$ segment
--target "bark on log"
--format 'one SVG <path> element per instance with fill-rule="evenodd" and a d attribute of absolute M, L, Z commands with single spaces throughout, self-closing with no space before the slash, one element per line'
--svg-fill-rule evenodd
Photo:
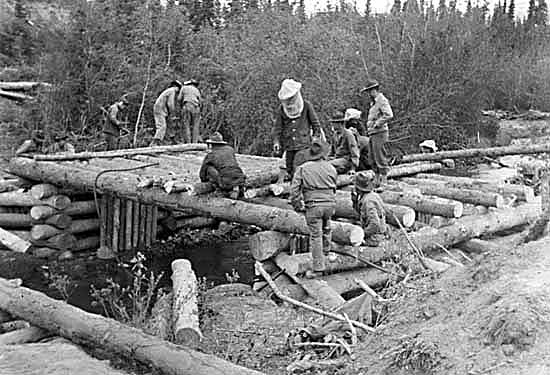
<path fill-rule="evenodd" d="M 67 208 L 63 210 L 63 214 L 64 213 L 70 216 L 83 216 L 87 215 L 96 214 L 97 216 L 97 209 L 96 204 L 94 200 L 90 200 L 88 201 L 80 201 L 72 202 Z"/>
<path fill-rule="evenodd" d="M 500 251 L 500 247 L 488 241 L 483 240 L 479 239 L 473 239 L 456 244 L 455 247 L 466 252 L 480 254 L 480 253 L 491 252 L 496 253 Z"/>
<path fill-rule="evenodd" d="M 172 266 L 173 299 L 174 337 L 176 343 L 191 347 L 196 347 L 202 338 L 202 334 L 199 327 L 199 322 L 197 300 L 197 279 L 189 261 L 185 259 L 177 259 L 172 262 Z"/>
<path fill-rule="evenodd" d="M 451 202 L 444 202 L 432 199 L 425 196 L 391 191 L 385 191 L 379 194 L 383 201 L 387 203 L 403 206 L 407 206 L 412 208 L 416 211 L 447 217 L 461 217 L 463 212 L 463 207 L 462 203 L 457 201 Z"/>
<path fill-rule="evenodd" d="M 120 195 L 139 200 L 143 202 L 160 206 L 171 209 L 188 208 L 200 210 L 213 217 L 233 222 L 255 225 L 262 228 L 292 233 L 307 234 L 308 230 L 304 217 L 296 212 L 242 202 L 229 199 L 211 197 L 205 198 L 188 196 L 184 194 L 166 194 L 159 189 L 136 190 L 138 180 L 137 176 L 127 173 L 120 172 L 115 174 L 104 174 L 97 180 L 98 190 L 116 192 Z M 70 167 L 47 162 L 37 162 L 24 158 L 12 158 L 10 162 L 10 171 L 16 171 L 20 175 L 28 178 L 89 191 L 94 185 L 96 173 L 78 168 Z M 389 202 L 387 203 L 400 204 L 397 202 Z"/>
<path fill-rule="evenodd" d="M 7 91 L 0 89 L 0 96 L 4 97 L 11 100 L 21 101 L 28 100 L 32 100 L 35 98 L 33 97 L 28 95 L 10 91 Z"/>
<path fill-rule="evenodd" d="M 112 252 L 116 254 L 119 252 L 119 248 L 118 243 L 119 245 L 120 227 L 120 198 L 114 196 L 113 203 L 112 219 L 113 221 L 112 229 L 111 248 Z"/>
<path fill-rule="evenodd" d="M 60 212 L 56 209 L 52 207 L 48 206 L 33 206 L 30 211 L 30 215 L 33 220 L 39 221 L 44 220 Z"/>
<path fill-rule="evenodd" d="M 41 225 L 37 225 L 33 226 L 30 232 L 32 241 L 36 241 L 45 240 L 49 238 L 60 234 L 64 232 L 63 231 L 55 227 L 50 225 L 40 224 Z"/>
<path fill-rule="evenodd" d="M 140 330 L 126 326 L 111 319 L 89 313 L 60 301 L 48 297 L 42 293 L 23 287 L 16 287 L 8 286 L 6 279 L 0 279 L 0 308 L 35 325 L 67 338 L 78 344 L 85 344 L 100 347 L 109 352 L 123 355 L 154 367 L 163 373 L 175 375 L 260 375 L 261 373 L 238 366 L 211 355 L 203 354 L 184 347 L 175 345 L 146 334 Z"/>
<path fill-rule="evenodd" d="M 0 243 L 7 248 L 11 250 L 16 252 L 25 253 L 32 245 L 31 243 L 23 239 L 12 233 L 0 228 Z"/>
<path fill-rule="evenodd" d="M 100 245 L 100 237 L 98 236 L 89 236 L 87 237 L 81 238 L 77 238 L 77 240 L 76 244 L 71 250 L 74 252 L 84 251 L 91 250 L 97 250 Z"/>
<path fill-rule="evenodd" d="M 31 238 L 31 243 L 36 246 L 53 248 L 60 250 L 70 250 L 76 246 L 77 240 L 75 236 L 69 233 L 61 233 L 51 237 L 47 239 L 39 240 L 32 240 Z"/>
<path fill-rule="evenodd" d="M 135 203 L 131 200 L 127 200 L 126 203 L 125 219 L 124 240 L 124 250 L 132 250 L 132 241 L 133 215 Z"/>
<path fill-rule="evenodd" d="M 0 227 L 7 229 L 10 228 L 29 228 L 32 224 L 31 218 L 28 214 L 8 213 L 0 213 Z"/>
<path fill-rule="evenodd" d="M 96 152 L 86 152 L 67 154 L 35 155 L 34 156 L 34 160 L 41 161 L 53 161 L 80 160 L 96 158 L 110 158 L 143 154 L 155 154 L 169 152 L 203 151 L 207 149 L 207 144 L 184 144 L 165 146 L 148 147 L 131 149 L 123 149 L 110 151 Z"/>
<path fill-rule="evenodd" d="M 217 221 L 216 219 L 210 217 L 199 216 L 195 217 L 189 217 L 176 220 L 176 229 L 186 228 L 191 229 L 198 229 L 208 227 L 212 227 L 216 225 Z"/>
<path fill-rule="evenodd" d="M 13 317 L 8 313 L 4 311 L 0 310 L 0 323 L 4 323 L 13 320 Z"/>
<path fill-rule="evenodd" d="M 421 163 L 417 163 L 403 164 L 393 166 L 388 173 L 388 178 L 393 178 L 411 175 L 422 172 L 437 171 L 443 169 L 443 165 L 440 163 L 426 162 Z"/>
<path fill-rule="evenodd" d="M 73 221 L 71 217 L 68 215 L 61 213 L 48 217 L 47 219 L 40 221 L 33 221 L 34 224 L 44 224 L 51 225 L 57 228 L 62 229 L 66 229 L 70 227 Z"/>
<path fill-rule="evenodd" d="M 383 286 L 389 279 L 390 275 L 382 271 L 372 268 L 367 267 L 354 270 L 336 273 L 321 277 L 320 280 L 326 281 L 331 288 L 340 294 L 346 293 L 360 288 L 358 286 L 354 280 L 357 279 L 364 281 L 368 285 L 373 288 Z"/>
<path fill-rule="evenodd" d="M 424 161 L 435 161 L 450 158 L 470 158 L 486 156 L 493 157 L 518 154 L 528 154 L 545 153 L 550 152 L 550 143 L 544 144 L 526 145 L 498 147 L 480 148 L 457 150 L 442 151 L 431 153 L 413 154 L 405 155 L 402 160 L 405 162 Z"/>
<path fill-rule="evenodd" d="M 60 252 L 60 250 L 50 248 L 46 247 L 42 247 L 36 248 L 36 247 L 32 249 L 31 250 L 31 254 L 35 257 L 45 259 L 52 259 L 58 256 Z"/>
<path fill-rule="evenodd" d="M 100 223 L 99 219 L 87 219 L 73 220 L 68 230 L 70 233 L 75 234 L 93 231 L 98 231 L 100 227 Z"/>
<path fill-rule="evenodd" d="M 476 190 L 487 192 L 497 193 L 503 195 L 513 195 L 519 200 L 529 203 L 533 202 L 535 198 L 533 188 L 524 185 L 502 184 L 492 184 L 488 182 L 480 183 L 483 180 L 470 179 L 462 177 L 453 177 L 441 176 L 444 178 L 428 178 L 429 175 L 421 175 L 421 177 L 415 178 L 404 178 L 401 180 L 408 184 L 415 185 L 425 185 L 427 184 L 446 189 L 450 188 Z"/>
<path fill-rule="evenodd" d="M 62 210 L 68 207 L 71 202 L 69 198 L 65 196 L 60 195 L 51 197 L 43 200 L 36 199 L 32 197 L 29 193 L 25 193 L 17 191 L 8 192 L 0 193 L 0 206 L 7 206 L 30 207 L 44 205 L 52 207 L 57 209 Z"/>
<path fill-rule="evenodd" d="M 32 197 L 39 200 L 48 198 L 54 195 L 58 194 L 58 190 L 56 186 L 49 184 L 36 184 L 38 185 L 33 185 L 30 190 L 30 193 Z"/>
<path fill-rule="evenodd" d="M 426 183 L 416 186 L 398 182 L 398 185 L 405 188 L 409 187 L 418 188 L 422 194 L 435 196 L 471 204 L 480 205 L 491 207 L 503 208 L 505 204 L 505 200 L 500 194 L 469 189 L 461 188 L 455 188 L 444 186 L 440 184 L 430 184 Z"/>
<path fill-rule="evenodd" d="M 50 333 L 40 328 L 33 326 L 29 327 L 20 329 L 2 334 L 0 334 L 0 345 L 15 345 L 20 344 L 31 343 L 36 342 L 52 335 Z"/>

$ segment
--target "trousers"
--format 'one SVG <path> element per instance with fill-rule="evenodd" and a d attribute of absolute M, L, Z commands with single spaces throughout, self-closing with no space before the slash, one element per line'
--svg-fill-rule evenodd
<path fill-rule="evenodd" d="M 309 248 L 312 255 L 313 262 L 312 266 L 314 271 L 323 271 L 325 268 L 325 254 L 330 252 L 332 232 L 331 231 L 331 219 L 335 212 L 335 204 L 327 203 L 319 204 L 321 203 L 306 207 L 305 217 L 309 232 Z"/>
<path fill-rule="evenodd" d="M 183 106 L 183 133 L 184 143 L 195 143 L 199 142 L 201 138 L 200 133 L 200 118 L 201 120 L 200 108 L 196 105 L 187 101 Z"/>
<path fill-rule="evenodd" d="M 390 169 L 389 164 L 389 153 L 387 147 L 389 133 L 387 130 L 382 132 L 373 134 L 369 137 L 368 150 L 368 162 L 370 166 L 375 173 L 383 175 L 387 175 Z"/>

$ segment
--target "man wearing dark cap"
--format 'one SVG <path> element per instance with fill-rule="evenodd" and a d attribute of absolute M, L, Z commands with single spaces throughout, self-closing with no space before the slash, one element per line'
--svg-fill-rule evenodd
<path fill-rule="evenodd" d="M 156 130 L 156 131 L 150 146 L 157 146 L 161 144 L 165 137 L 167 129 L 167 120 L 173 122 L 177 120 L 177 116 L 181 102 L 178 101 L 178 96 L 183 85 L 180 81 L 175 80 L 170 83 L 170 86 L 161 93 L 154 103 L 153 112 Z"/>
<path fill-rule="evenodd" d="M 246 178 L 236 159 L 234 149 L 225 142 L 222 136 L 219 132 L 215 132 L 206 142 L 210 146 L 210 151 L 204 159 L 199 174 L 201 182 L 209 182 L 213 184 L 225 194 L 235 199 L 243 195 L 244 191 L 244 186 Z"/>
<path fill-rule="evenodd" d="M 120 137 L 120 130 L 128 123 L 120 120 L 121 113 L 128 105 L 127 95 L 125 93 L 120 99 L 120 100 L 110 106 L 107 111 L 102 110 L 106 112 L 105 115 L 103 131 L 104 135 L 104 140 L 106 144 L 106 150 L 114 150 L 118 149 Z"/>
<path fill-rule="evenodd" d="M 360 171 L 355 176 L 355 185 L 352 194 L 352 201 L 355 211 L 359 214 L 362 227 L 366 236 L 364 242 L 367 246 L 379 246 L 380 242 L 384 239 L 387 232 L 384 204 L 381 198 L 377 193 L 373 191 L 375 175 L 373 171 Z"/>
<path fill-rule="evenodd" d="M 388 123 L 393 117 L 393 112 L 388 100 L 379 90 L 379 83 L 375 80 L 368 80 L 366 86 L 361 91 L 362 94 L 367 94 L 372 103 L 368 113 L 367 122 L 367 130 L 369 138 L 369 144 L 368 151 L 369 163 L 375 174 L 374 186 L 378 189 L 387 182 L 387 175 L 389 171 L 389 154 L 387 148 L 387 144 L 389 137 L 389 132 Z"/>
<path fill-rule="evenodd" d="M 201 94 L 198 88 L 199 82 L 193 79 L 184 82 L 179 93 L 178 102 L 182 104 L 182 114 L 184 143 L 196 143 L 201 140 L 200 129 L 200 118 L 201 120 L 200 106 L 202 102 Z"/>
<path fill-rule="evenodd" d="M 296 168 L 291 185 L 290 200 L 296 211 L 304 211 L 309 231 L 309 246 L 313 260 L 312 269 L 306 273 L 306 277 L 311 278 L 320 276 L 325 269 L 325 254 L 330 253 L 331 235 L 331 219 L 335 211 L 335 198 L 337 175 L 335 168 L 326 160 L 328 152 L 328 144 L 317 138 L 312 141 L 310 148 L 309 160 Z"/>
<path fill-rule="evenodd" d="M 344 114 L 340 112 L 336 112 L 330 121 L 333 125 L 333 131 L 334 133 L 331 151 L 331 158 L 330 162 L 339 174 L 343 174 L 349 172 L 355 172 L 359 164 L 359 158 L 360 154 L 356 139 L 352 131 L 345 127 L 346 119 Z"/>

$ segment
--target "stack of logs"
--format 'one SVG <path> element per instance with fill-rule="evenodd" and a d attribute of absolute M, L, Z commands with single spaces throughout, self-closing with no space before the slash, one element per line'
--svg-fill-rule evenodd
<path fill-rule="evenodd" d="M 535 198 L 532 188 L 523 185 L 499 184 L 472 178 L 419 173 L 413 178 L 402 178 L 398 180 L 391 180 L 385 191 L 380 194 L 386 205 L 386 216 L 393 229 L 395 241 L 387 241 L 380 247 L 361 247 L 348 236 L 362 228 L 356 226 L 358 218 L 352 207 L 350 191 L 337 191 L 337 200 L 332 248 L 337 254 L 337 261 L 327 263 L 327 270 L 330 274 L 315 280 L 306 280 L 298 277 L 310 267 L 311 256 L 307 252 L 307 239 L 300 235 L 271 231 L 260 232 L 250 237 L 249 244 L 252 254 L 256 260 L 262 262 L 265 269 L 270 272 L 281 290 L 295 299 L 302 299 L 309 295 L 331 308 L 342 302 L 341 294 L 357 289 L 356 279 L 362 280 L 374 288 L 386 282 L 392 274 L 372 266 L 372 262 L 379 262 L 392 258 L 399 251 L 406 253 L 409 246 L 403 238 L 399 238 L 399 224 L 410 232 L 410 236 L 417 241 L 421 250 L 428 250 L 439 237 L 445 240 L 444 246 L 456 246 L 466 251 L 477 251 L 481 248 L 485 250 L 495 248 L 485 241 L 471 240 L 468 232 L 487 234 L 524 224 L 535 217 L 540 207 Z M 289 192 L 286 186 L 272 185 L 262 190 L 255 190 L 256 197 L 250 199 L 255 203 L 292 209 L 287 200 L 273 196 L 278 193 L 282 195 Z M 254 289 L 268 293 L 272 291 L 264 282 L 257 282 Z M 358 228 L 354 231 L 342 231 L 343 219 L 347 228 Z M 534 208 L 532 216 L 525 207 L 532 204 Z M 518 214 L 511 220 L 501 218 L 513 216 L 516 206 Z M 356 254 L 363 254 L 370 266 Z M 485 228 L 484 220 L 489 223 Z"/>
<path fill-rule="evenodd" d="M 29 182 L 18 180 L 17 189 L 0 193 L 0 231 L 3 246 L 17 252 L 25 252 L 32 247 L 32 252 L 35 256 L 48 258 L 56 256 L 71 257 L 73 252 L 77 252 L 96 249 L 99 245 L 99 222 L 96 205 L 93 196 L 65 191 L 48 184 L 38 184 L 25 191 Z M 12 184 L 17 183 L 13 179 Z"/>

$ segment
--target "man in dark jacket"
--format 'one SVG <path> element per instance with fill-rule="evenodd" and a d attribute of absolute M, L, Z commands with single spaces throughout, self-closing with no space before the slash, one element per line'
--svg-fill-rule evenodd
<path fill-rule="evenodd" d="M 320 276 L 325 269 L 325 254 L 329 255 L 331 243 L 331 219 L 335 211 L 335 197 L 337 173 L 333 166 L 327 161 L 328 145 L 320 139 L 314 139 L 310 148 L 309 160 L 297 167 L 292 180 L 290 198 L 292 204 L 296 211 L 305 211 L 306 220 L 309 230 L 309 246 L 313 260 L 313 270 L 306 273 L 306 277 L 311 278 Z"/>
<path fill-rule="evenodd" d="M 211 147 L 211 151 L 207 154 L 203 161 L 199 174 L 199 176 L 202 182 L 210 182 L 227 195 L 235 199 L 244 194 L 244 186 L 246 178 L 236 159 L 234 149 L 224 141 L 222 136 L 219 132 L 215 132 L 206 142 Z"/>
<path fill-rule="evenodd" d="M 300 92 L 302 84 L 292 79 L 285 79 L 282 83 L 278 96 L 281 103 L 275 115 L 275 122 L 273 130 L 273 149 L 275 154 L 285 151 L 287 156 L 285 161 L 287 174 L 291 179 L 295 168 L 294 159 L 297 152 L 307 149 L 310 145 L 312 135 L 316 136 L 320 134 L 320 122 L 311 104 L 303 99 Z"/>
<path fill-rule="evenodd" d="M 332 146 L 331 158 L 330 162 L 335 168 L 339 174 L 350 172 L 355 172 L 359 164 L 359 150 L 356 139 L 352 131 L 345 127 L 346 120 L 344 114 L 337 112 L 330 121 L 333 125 L 334 136 Z"/>
<path fill-rule="evenodd" d="M 120 99 L 120 100 L 113 104 L 109 107 L 105 114 L 105 118 L 103 131 L 104 135 L 104 140 L 107 146 L 107 150 L 114 150 L 118 149 L 119 142 L 120 138 L 120 132 L 126 123 L 120 119 L 122 111 L 127 107 L 128 103 L 127 95 L 125 93 Z"/>

